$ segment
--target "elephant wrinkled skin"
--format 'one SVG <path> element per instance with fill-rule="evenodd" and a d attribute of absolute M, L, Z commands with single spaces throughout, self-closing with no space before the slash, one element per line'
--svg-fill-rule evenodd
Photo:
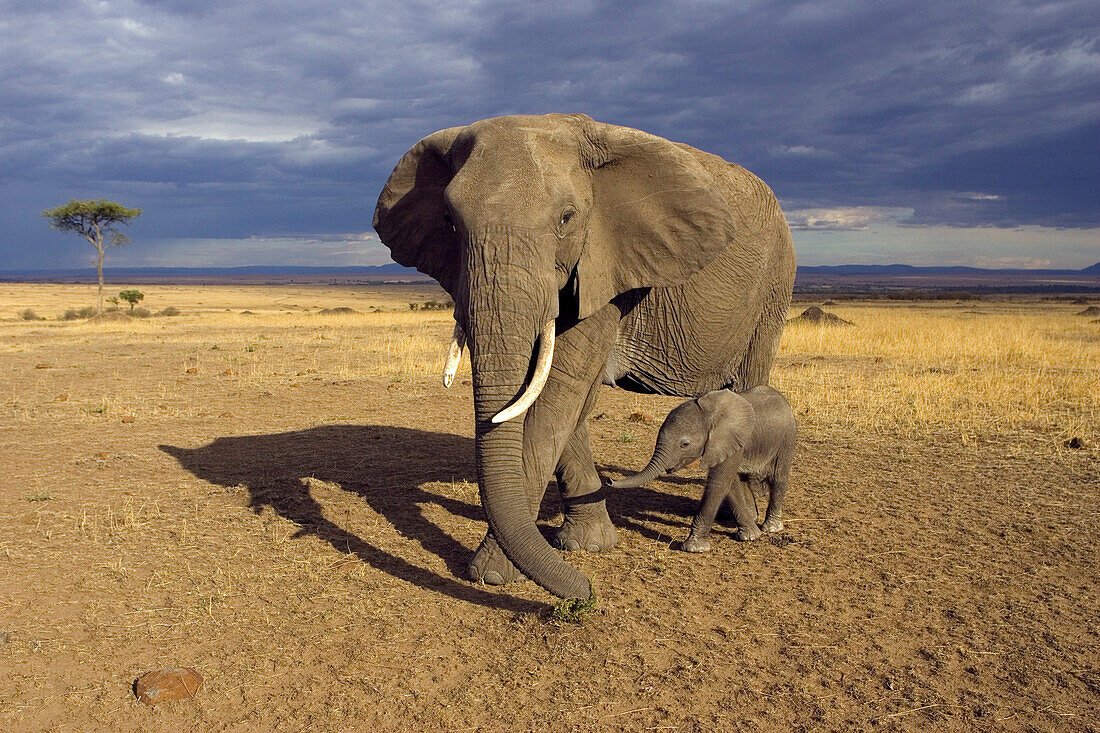
<path fill-rule="evenodd" d="M 554 551 L 535 527 L 536 512 L 551 475 L 555 475 L 565 504 L 565 520 L 556 540 L 565 549 L 608 550 L 618 541 L 603 500 L 585 423 L 601 382 L 644 393 L 695 396 L 726 386 L 741 390 L 766 382 L 791 298 L 795 261 L 789 229 L 772 191 L 751 173 L 719 157 L 636 130 L 600 123 L 582 114 L 493 118 L 433 133 L 415 144 L 398 163 L 380 195 L 374 218 L 375 229 L 397 263 L 414 267 L 438 280 L 455 301 L 455 318 L 470 347 L 473 378 L 477 475 L 490 530 L 468 567 L 471 579 L 500 584 L 526 575 L 557 596 L 587 598 L 592 592 L 590 581 Z M 532 405 L 516 418 L 492 420 L 524 393 L 541 347 L 553 343 L 549 376 Z"/>

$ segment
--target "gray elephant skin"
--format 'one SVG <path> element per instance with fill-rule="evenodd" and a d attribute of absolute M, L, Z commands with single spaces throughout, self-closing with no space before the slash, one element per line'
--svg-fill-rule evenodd
<path fill-rule="evenodd" d="M 708 474 L 705 489 L 689 535 L 681 548 L 692 553 L 710 551 L 709 535 L 718 510 L 725 502 L 738 526 L 735 537 L 740 540 L 754 541 L 764 532 L 777 532 L 783 529 L 782 512 L 797 435 L 797 423 L 789 404 L 782 394 L 770 387 L 759 386 L 739 394 L 729 390 L 718 390 L 679 405 L 670 412 L 660 429 L 652 458 L 644 469 L 632 476 L 611 483 L 614 488 L 639 487 L 661 475 L 670 474 L 696 461 Z M 763 526 L 757 526 L 758 516 L 755 498 L 766 486 L 770 493 Z"/>
<path fill-rule="evenodd" d="M 561 549 L 609 550 L 618 540 L 607 512 L 585 422 L 601 382 L 644 393 L 697 396 L 728 385 L 740 390 L 766 382 L 790 302 L 796 263 L 788 226 L 772 191 L 753 174 L 716 156 L 641 131 L 597 122 L 584 114 L 496 117 L 435 132 L 416 143 L 399 161 L 379 197 L 373 226 L 395 261 L 433 276 L 455 301 L 456 334 L 466 338 L 472 362 L 477 479 L 490 530 L 469 564 L 469 578 L 497 585 L 527 576 L 560 598 L 587 598 L 593 593 L 589 579 L 562 558 L 535 527 L 536 512 L 552 475 L 563 497 L 565 520 L 555 539 Z"/>

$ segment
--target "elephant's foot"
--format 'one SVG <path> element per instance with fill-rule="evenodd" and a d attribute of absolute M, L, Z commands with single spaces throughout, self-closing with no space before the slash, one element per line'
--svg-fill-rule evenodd
<path fill-rule="evenodd" d="M 775 533 L 783 530 L 784 526 L 782 521 L 778 518 L 767 518 L 761 527 L 761 530 L 766 533 Z"/>
<path fill-rule="evenodd" d="M 734 533 L 734 538 L 739 541 L 754 541 L 763 535 L 761 528 L 753 524 L 752 526 L 746 527 L 739 527 Z"/>
<path fill-rule="evenodd" d="M 700 538 L 692 534 L 680 544 L 683 551 L 696 553 L 709 552 L 711 548 L 709 542 L 709 538 Z"/>
<path fill-rule="evenodd" d="M 526 578 L 505 555 L 492 534 L 487 534 L 471 560 L 467 570 L 468 579 L 475 582 L 482 582 L 489 585 L 501 585 L 522 580 Z"/>
<path fill-rule="evenodd" d="M 556 537 L 557 546 L 562 550 L 571 551 L 605 552 L 615 548 L 618 540 L 617 532 L 608 515 L 604 503 L 567 509 L 562 526 L 558 530 Z"/>

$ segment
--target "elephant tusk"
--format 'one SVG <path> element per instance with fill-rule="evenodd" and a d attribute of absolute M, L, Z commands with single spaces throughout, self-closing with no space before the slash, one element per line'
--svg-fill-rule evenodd
<path fill-rule="evenodd" d="M 514 418 L 528 409 L 538 397 L 546 383 L 548 378 L 553 357 L 555 338 L 555 320 L 549 320 L 539 337 L 539 348 L 538 357 L 534 373 L 529 384 L 518 400 L 492 418 L 492 422 L 498 424 Z"/>
<path fill-rule="evenodd" d="M 445 388 L 449 388 L 452 384 L 461 360 L 466 340 L 465 334 L 460 325 L 456 322 L 452 339 L 447 352 L 443 375 L 443 384 Z"/>

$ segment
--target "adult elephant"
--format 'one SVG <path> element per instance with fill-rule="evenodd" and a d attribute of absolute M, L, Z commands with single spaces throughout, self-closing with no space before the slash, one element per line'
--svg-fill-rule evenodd
<path fill-rule="evenodd" d="M 713 155 L 636 130 L 597 122 L 586 115 L 497 117 L 433 133 L 415 144 L 398 163 L 380 195 L 373 226 L 397 262 L 433 276 L 455 300 L 456 336 L 468 336 L 473 374 L 477 476 L 490 530 L 469 565 L 469 578 L 495 584 L 516 580 L 521 572 L 558 597 L 589 598 L 591 582 L 554 551 L 535 526 L 536 514 L 552 472 L 557 477 L 566 515 L 556 540 L 563 549 L 608 550 L 617 542 L 590 449 L 585 420 L 601 382 L 644 393 L 698 396 L 725 385 L 739 390 L 766 383 L 791 298 L 795 261 L 788 225 L 771 190 L 750 172 Z"/>

